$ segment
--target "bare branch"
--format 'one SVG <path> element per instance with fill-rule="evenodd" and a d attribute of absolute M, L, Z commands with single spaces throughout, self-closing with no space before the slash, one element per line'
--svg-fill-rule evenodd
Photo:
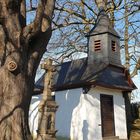
<path fill-rule="evenodd" d="M 81 0 L 81 1 L 89 10 L 93 12 L 93 15 L 94 13 L 97 17 L 97 13 L 89 6 L 87 4 L 85 1 Z"/>
<path fill-rule="evenodd" d="M 21 26 L 24 27 L 26 26 L 26 1 L 25 0 L 21 0 L 20 9 L 20 14 L 21 22 Z"/>
<path fill-rule="evenodd" d="M 86 22 L 88 22 L 88 19 L 84 16 L 83 15 L 78 13 L 73 10 L 70 10 L 65 8 L 61 8 L 55 7 L 55 9 L 62 12 L 66 12 L 70 14 L 71 15 L 73 15 L 79 18 L 80 18 Z"/>
<path fill-rule="evenodd" d="M 42 21 L 41 31 L 43 32 L 47 31 L 47 29 L 51 27 L 52 18 L 54 10 L 55 4 L 55 0 L 47 0 L 45 7 L 44 14 Z"/>
<path fill-rule="evenodd" d="M 140 70 L 140 58 L 139 58 L 135 67 L 132 73 L 131 72 L 131 77 L 135 77 L 133 76 L 137 75 L 138 70 Z"/>

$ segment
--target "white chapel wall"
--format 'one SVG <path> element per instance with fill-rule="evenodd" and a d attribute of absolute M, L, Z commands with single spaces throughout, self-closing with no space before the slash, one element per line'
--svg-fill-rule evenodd
<path fill-rule="evenodd" d="M 76 89 L 64 91 L 56 92 L 56 100 L 59 105 L 59 108 L 56 115 L 56 127 L 58 131 L 57 135 L 65 136 L 66 137 L 71 137 L 71 139 L 78 140 L 100 140 L 102 136 L 101 127 L 101 122 L 100 101 L 100 94 L 104 94 L 113 95 L 114 101 L 114 110 L 115 130 L 116 136 L 120 136 L 120 138 L 127 138 L 126 122 L 125 111 L 124 99 L 122 95 L 121 91 L 113 90 L 111 90 L 104 88 L 97 87 L 92 89 L 87 93 L 89 94 L 82 94 L 82 89 Z"/>
<path fill-rule="evenodd" d="M 95 98 L 94 99 L 92 95 L 82 94 L 82 89 L 72 89 L 74 90 L 70 90 L 58 92 L 56 94 L 56 101 L 59 105 L 59 108 L 56 114 L 56 129 L 58 129 L 58 131 L 57 135 L 63 136 L 66 137 L 71 137 L 71 139 L 76 140 L 93 140 L 93 137 L 95 140 L 99 140 L 101 137 L 101 129 L 98 125 L 98 123 L 102 123 L 100 121 L 100 110 L 98 109 L 99 107 L 99 97 L 97 94 Z"/>
<path fill-rule="evenodd" d="M 95 91 L 92 92 L 96 92 L 98 95 L 98 93 L 103 94 L 113 95 L 114 105 L 114 114 L 115 128 L 115 132 L 116 136 L 118 136 L 122 139 L 126 139 L 127 137 L 127 129 L 125 123 L 126 125 L 126 121 L 125 106 L 124 99 L 121 91 L 113 89 L 101 88 L 99 87 L 93 90 Z"/>
<path fill-rule="evenodd" d="M 56 129 L 58 130 L 57 134 L 58 136 L 71 137 L 71 139 L 76 140 L 100 140 L 102 136 L 101 129 L 101 125 L 100 127 L 101 121 L 100 100 L 100 94 L 106 94 L 113 95 L 114 99 L 114 104 L 115 130 L 116 136 L 120 136 L 120 138 L 127 138 L 126 125 L 125 112 L 124 99 L 122 96 L 121 92 L 116 90 L 111 90 L 104 88 L 97 87 L 92 89 L 87 93 L 89 94 L 83 94 L 82 88 L 75 89 L 56 92 L 55 94 L 56 96 L 56 101 L 59 106 L 58 110 L 56 114 Z M 32 132 L 35 137 L 38 124 L 38 106 L 39 102 L 41 99 L 41 95 L 36 95 L 38 96 L 33 96 L 31 105 L 30 110 L 29 119 L 31 132 Z"/>
<path fill-rule="evenodd" d="M 29 115 L 29 122 L 30 130 L 34 138 L 36 138 L 37 134 L 38 122 L 38 106 L 40 102 L 42 95 L 35 95 L 37 96 L 33 96 L 31 101 Z"/>

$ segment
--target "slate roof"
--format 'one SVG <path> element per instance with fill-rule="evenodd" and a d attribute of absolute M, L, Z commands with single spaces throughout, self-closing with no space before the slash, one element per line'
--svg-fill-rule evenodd
<path fill-rule="evenodd" d="M 91 85 L 95 85 L 112 88 L 119 89 L 126 91 L 130 91 L 136 88 L 135 86 L 129 77 L 128 73 L 123 66 L 121 67 L 116 66 L 108 64 L 100 63 L 95 63 L 91 65 L 88 65 L 87 62 L 87 58 L 85 58 L 83 59 L 75 60 L 70 62 L 66 62 L 61 65 L 57 66 L 57 71 L 54 75 L 53 80 L 53 90 L 57 90 L 55 91 L 62 90 L 76 88 L 89 86 Z M 36 88 L 43 89 L 44 81 L 44 75 L 37 81 L 36 86 Z"/>

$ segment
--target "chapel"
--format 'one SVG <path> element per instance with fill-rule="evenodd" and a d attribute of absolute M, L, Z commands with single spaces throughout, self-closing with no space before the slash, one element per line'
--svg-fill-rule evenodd
<path fill-rule="evenodd" d="M 128 138 L 130 118 L 129 117 L 130 112 L 129 103 L 129 96 L 136 87 L 132 81 L 130 77 L 129 71 L 121 64 L 120 53 L 120 36 L 111 24 L 108 16 L 105 11 L 102 5 L 98 8 L 100 9 L 97 18 L 96 23 L 94 27 L 86 36 L 88 39 L 88 57 L 67 62 L 57 66 L 56 71 L 53 76 L 52 88 L 54 99 L 59 106 L 56 112 L 55 125 L 56 130 L 58 130 L 56 134 L 58 136 L 64 137 L 73 140 L 118 140 L 123 139 L 127 140 Z M 43 76 L 36 82 L 36 91 L 42 92 L 44 85 Z"/>

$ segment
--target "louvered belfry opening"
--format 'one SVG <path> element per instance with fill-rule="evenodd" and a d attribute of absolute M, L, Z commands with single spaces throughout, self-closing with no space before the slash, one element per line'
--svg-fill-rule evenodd
<path fill-rule="evenodd" d="M 115 53 L 116 49 L 116 42 L 114 41 L 112 41 L 112 46 L 111 44 L 112 48 L 112 52 L 113 50 Z"/>
<path fill-rule="evenodd" d="M 101 49 L 101 41 L 100 40 L 96 40 L 95 42 L 94 40 L 94 50 L 96 51 L 100 51 Z"/>

